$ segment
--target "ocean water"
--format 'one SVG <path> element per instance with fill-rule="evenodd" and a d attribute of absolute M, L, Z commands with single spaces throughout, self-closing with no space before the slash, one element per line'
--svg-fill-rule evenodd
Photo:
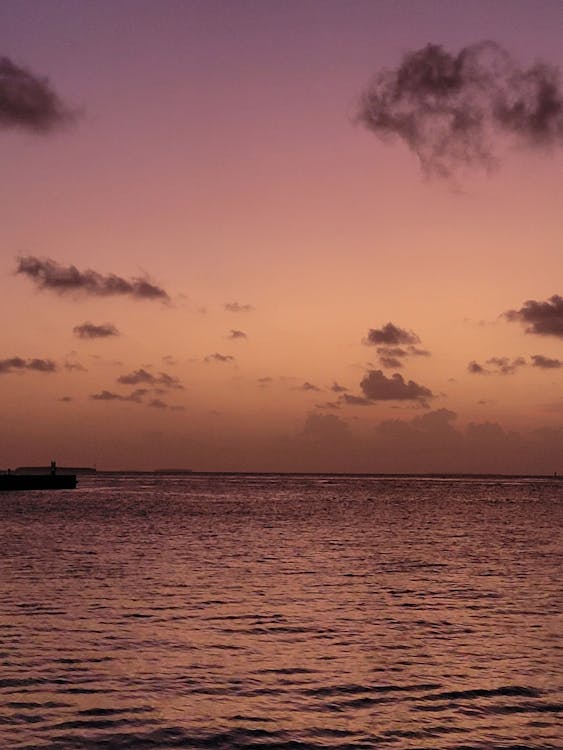
<path fill-rule="evenodd" d="M 374 748 L 472 750 L 563 748 L 563 482 L 544 480 L 472 480 L 304 476 L 195 476 L 103 475 L 82 478 L 77 491 L 8 493 L 0 495 L 0 749 L 5 750 L 131 750 L 189 748 L 288 750 Z"/>

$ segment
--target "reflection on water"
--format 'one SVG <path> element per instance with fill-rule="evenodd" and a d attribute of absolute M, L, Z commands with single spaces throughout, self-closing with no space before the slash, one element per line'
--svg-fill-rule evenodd
<path fill-rule="evenodd" d="M 75 492 L 5 494 L 1 497 L 0 552 L 0 747 L 19 749 L 272 748 L 290 750 L 313 748 L 543 749 L 563 747 L 562 527 L 563 482 L 470 480 L 444 481 L 349 477 L 101 476 L 83 479 Z"/>

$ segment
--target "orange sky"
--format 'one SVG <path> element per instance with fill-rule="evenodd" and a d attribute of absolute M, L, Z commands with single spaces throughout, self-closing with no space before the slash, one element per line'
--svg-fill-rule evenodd
<path fill-rule="evenodd" d="M 135 2 L 80 4 L 5 2 L 0 9 L 1 55 L 48 83 L 74 115 L 44 134 L 0 111 L 2 269 L 0 290 L 3 318 L 0 359 L 0 467 L 49 461 L 112 468 L 189 467 L 202 470 L 463 471 L 563 471 L 563 367 L 544 363 L 563 361 L 563 320 L 555 302 L 549 332 L 526 333 L 537 318 L 509 320 L 502 313 L 563 294 L 561 185 L 563 132 L 548 148 L 530 148 L 501 132 L 492 135 L 499 166 L 488 175 L 477 164 L 456 171 L 452 180 L 424 176 L 415 154 L 397 137 L 386 142 L 355 120 L 361 93 L 377 71 L 397 69 L 405 55 L 432 42 L 453 53 L 483 39 L 494 39 L 525 69 L 539 58 L 562 69 L 563 6 L 558 2 L 440 2 L 416 5 L 405 2 Z M 389 323 L 414 335 L 430 356 L 407 355 L 388 367 L 365 337 Z M 51 268 L 98 272 L 98 285 L 65 291 L 28 273 L 16 273 L 20 257 L 59 263 Z M 99 292 L 110 273 L 126 280 L 145 277 L 168 294 L 168 299 Z M 415 397 L 380 398 L 360 386 L 370 372 L 379 372 L 378 388 L 399 373 Z M 85 323 L 114 326 L 119 335 L 82 338 L 73 330 Z M 53 362 L 52 370 L 31 364 L 34 359 Z M 468 363 L 477 362 L 486 372 L 470 373 Z M 118 381 L 140 371 L 136 384 Z M 230 312 L 224 305 L 237 302 L 244 309 Z"/>

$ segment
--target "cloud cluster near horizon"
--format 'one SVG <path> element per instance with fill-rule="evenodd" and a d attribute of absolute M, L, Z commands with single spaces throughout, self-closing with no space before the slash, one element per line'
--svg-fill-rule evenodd
<path fill-rule="evenodd" d="M 52 87 L 48 79 L 40 77 L 28 70 L 15 64 L 10 58 L 3 55 L 0 59 L 0 128 L 21 128 L 37 133 L 47 133 L 71 123 L 76 117 L 76 113 L 64 104 Z"/>
<path fill-rule="evenodd" d="M 156 285 L 146 278 L 138 277 L 127 279 L 112 273 L 105 275 L 91 269 L 81 271 L 74 265 L 65 266 L 49 258 L 40 258 L 33 256 L 22 256 L 17 259 L 17 266 L 16 273 L 24 275 L 31 279 L 40 290 L 50 290 L 61 295 L 76 293 L 99 297 L 116 296 L 128 296 L 138 299 L 157 300 L 166 302 L 170 299 L 168 293 L 162 288 Z"/>
<path fill-rule="evenodd" d="M 459 167 L 475 166 L 489 169 L 497 163 L 495 139 L 500 135 L 511 138 L 517 145 L 529 148 L 563 146 L 563 93 L 558 68 L 543 62 L 537 62 L 528 68 L 521 68 L 503 47 L 492 41 L 483 41 L 463 47 L 457 54 L 450 53 L 440 45 L 432 44 L 406 54 L 397 69 L 380 71 L 362 94 L 357 119 L 383 141 L 395 138 L 403 140 L 418 158 L 423 171 L 427 176 L 451 177 Z"/>

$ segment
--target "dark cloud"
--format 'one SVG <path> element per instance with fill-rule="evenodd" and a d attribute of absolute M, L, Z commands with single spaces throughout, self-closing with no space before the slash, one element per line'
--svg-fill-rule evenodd
<path fill-rule="evenodd" d="M 339 384 L 335 381 L 334 381 L 332 386 L 331 386 L 330 390 L 336 393 L 343 393 L 348 391 L 349 389 Z"/>
<path fill-rule="evenodd" d="M 244 313 L 251 312 L 255 309 L 252 305 L 248 304 L 241 304 L 235 301 L 236 302 L 226 303 L 224 305 L 224 309 L 229 312 L 236 313 Z"/>
<path fill-rule="evenodd" d="M 449 177 L 461 166 L 477 166 L 489 169 L 496 164 L 495 140 L 499 135 L 510 137 L 518 146 L 533 147 L 559 146 L 563 144 L 563 94 L 557 68 L 540 62 L 526 69 L 520 68 L 505 49 L 494 42 L 486 41 L 464 47 L 458 54 L 449 53 L 441 45 L 431 44 L 405 55 L 398 69 L 381 71 L 364 91 L 359 107 L 358 120 L 384 141 L 396 138 L 403 140 L 419 159 L 423 172 L 429 176 Z"/>
<path fill-rule="evenodd" d="M 379 345 L 392 346 L 404 344 L 415 344 L 420 343 L 420 339 L 414 332 L 402 329 L 389 322 L 380 329 L 370 329 L 364 343 L 368 345 Z"/>
<path fill-rule="evenodd" d="M 522 357 L 518 357 L 511 360 L 507 357 L 493 357 L 486 360 L 486 365 L 491 366 L 487 368 L 475 361 L 470 362 L 467 369 L 471 374 L 484 375 L 500 374 L 501 375 L 509 375 L 513 374 L 521 367 L 526 365 L 526 360 Z"/>
<path fill-rule="evenodd" d="M 168 408 L 168 404 L 159 399 L 152 399 L 148 404 L 149 407 L 153 408 L 162 409 L 166 409 Z"/>
<path fill-rule="evenodd" d="M 388 356 L 380 356 L 379 360 L 382 366 L 386 368 L 393 369 L 402 368 L 403 364 L 401 360 L 394 357 Z"/>
<path fill-rule="evenodd" d="M 88 370 L 81 363 L 77 362 L 68 362 L 68 361 L 63 364 L 65 370 L 70 371 L 81 371 L 85 372 Z"/>
<path fill-rule="evenodd" d="M 320 392 L 321 390 L 320 388 L 313 384 L 307 381 L 305 381 L 302 385 L 294 387 L 293 390 L 297 390 L 307 392 Z"/>
<path fill-rule="evenodd" d="M 47 133 L 68 124 L 74 120 L 76 116 L 62 101 L 53 89 L 47 78 L 39 77 L 30 71 L 15 64 L 8 57 L 0 57 L 0 128 L 19 128 L 28 130 L 38 133 Z"/>
<path fill-rule="evenodd" d="M 340 403 L 336 401 L 326 401 L 328 402 L 314 404 L 316 405 L 314 406 L 319 409 L 340 409 Z"/>
<path fill-rule="evenodd" d="M 15 371 L 32 371 L 44 373 L 52 373 L 56 371 L 57 367 L 55 362 L 49 359 L 43 359 L 35 358 L 26 360 L 19 357 L 6 358 L 0 361 L 0 374 L 8 374 Z"/>
<path fill-rule="evenodd" d="M 128 402 L 141 403 L 145 395 L 149 392 L 148 389 L 137 389 L 128 395 L 118 394 L 107 390 L 103 390 L 99 393 L 90 395 L 91 400 L 104 401 L 117 401 Z"/>
<path fill-rule="evenodd" d="M 408 356 L 408 351 L 400 347 L 386 346 L 382 346 L 377 348 L 378 355 L 386 357 L 393 357 L 402 358 Z"/>
<path fill-rule="evenodd" d="M 118 330 L 114 325 L 109 323 L 97 325 L 90 322 L 86 322 L 73 328 L 73 331 L 76 336 L 83 339 L 107 338 L 110 337 L 119 336 L 120 334 Z"/>
<path fill-rule="evenodd" d="M 427 350 L 418 348 L 414 346 L 409 346 L 408 349 L 408 353 L 413 356 L 429 357 L 431 356 L 431 352 Z"/>
<path fill-rule="evenodd" d="M 529 334 L 533 334 L 558 337 L 563 338 L 563 297 L 558 295 L 554 295 L 545 301 L 527 300 L 519 310 L 510 310 L 504 313 L 504 317 L 511 322 L 519 322 L 527 326 L 524 331 Z"/>
<path fill-rule="evenodd" d="M 231 329 L 229 334 L 227 338 L 232 339 L 246 339 L 248 338 L 246 333 L 240 330 L 232 329 Z"/>
<path fill-rule="evenodd" d="M 25 275 L 33 281 L 40 290 L 50 290 L 62 295 L 66 294 L 79 293 L 95 296 L 130 296 L 136 299 L 142 299 L 168 301 L 169 297 L 165 290 L 150 282 L 147 278 L 135 277 L 128 279 L 112 274 L 103 275 L 96 271 L 89 269 L 82 271 L 78 270 L 74 265 L 64 266 L 49 258 L 43 259 L 32 256 L 23 256 L 18 258 L 16 273 Z"/>
<path fill-rule="evenodd" d="M 343 403 L 354 406 L 368 406 L 372 404 L 370 400 L 364 397 L 346 393 L 344 393 L 340 398 Z"/>
<path fill-rule="evenodd" d="M 426 387 L 422 386 L 411 380 L 410 379 L 407 383 L 399 373 L 395 373 L 389 378 L 385 376 L 381 370 L 370 370 L 359 384 L 366 398 L 371 401 L 387 401 L 391 400 L 412 401 L 423 403 L 434 397 L 432 391 Z"/>
<path fill-rule="evenodd" d="M 532 355 L 532 365 L 539 368 L 544 369 L 558 369 L 563 367 L 563 361 L 553 358 L 549 358 L 543 355 Z"/>
<path fill-rule="evenodd" d="M 506 357 L 493 357 L 487 360 L 487 364 L 491 365 L 496 368 L 493 372 L 504 375 L 514 374 L 518 368 L 526 365 L 526 361 L 523 357 L 519 357 L 512 360 Z"/>
<path fill-rule="evenodd" d="M 162 372 L 155 376 L 142 367 L 134 372 L 118 377 L 117 381 L 122 384 L 127 385 L 137 385 L 144 384 L 158 387 L 159 386 L 168 389 L 183 389 L 184 387 L 177 377 Z"/>
<path fill-rule="evenodd" d="M 226 355 L 216 352 L 213 354 L 209 355 L 204 358 L 204 362 L 208 363 L 215 362 L 225 363 L 234 362 L 236 358 L 231 355 Z"/>

